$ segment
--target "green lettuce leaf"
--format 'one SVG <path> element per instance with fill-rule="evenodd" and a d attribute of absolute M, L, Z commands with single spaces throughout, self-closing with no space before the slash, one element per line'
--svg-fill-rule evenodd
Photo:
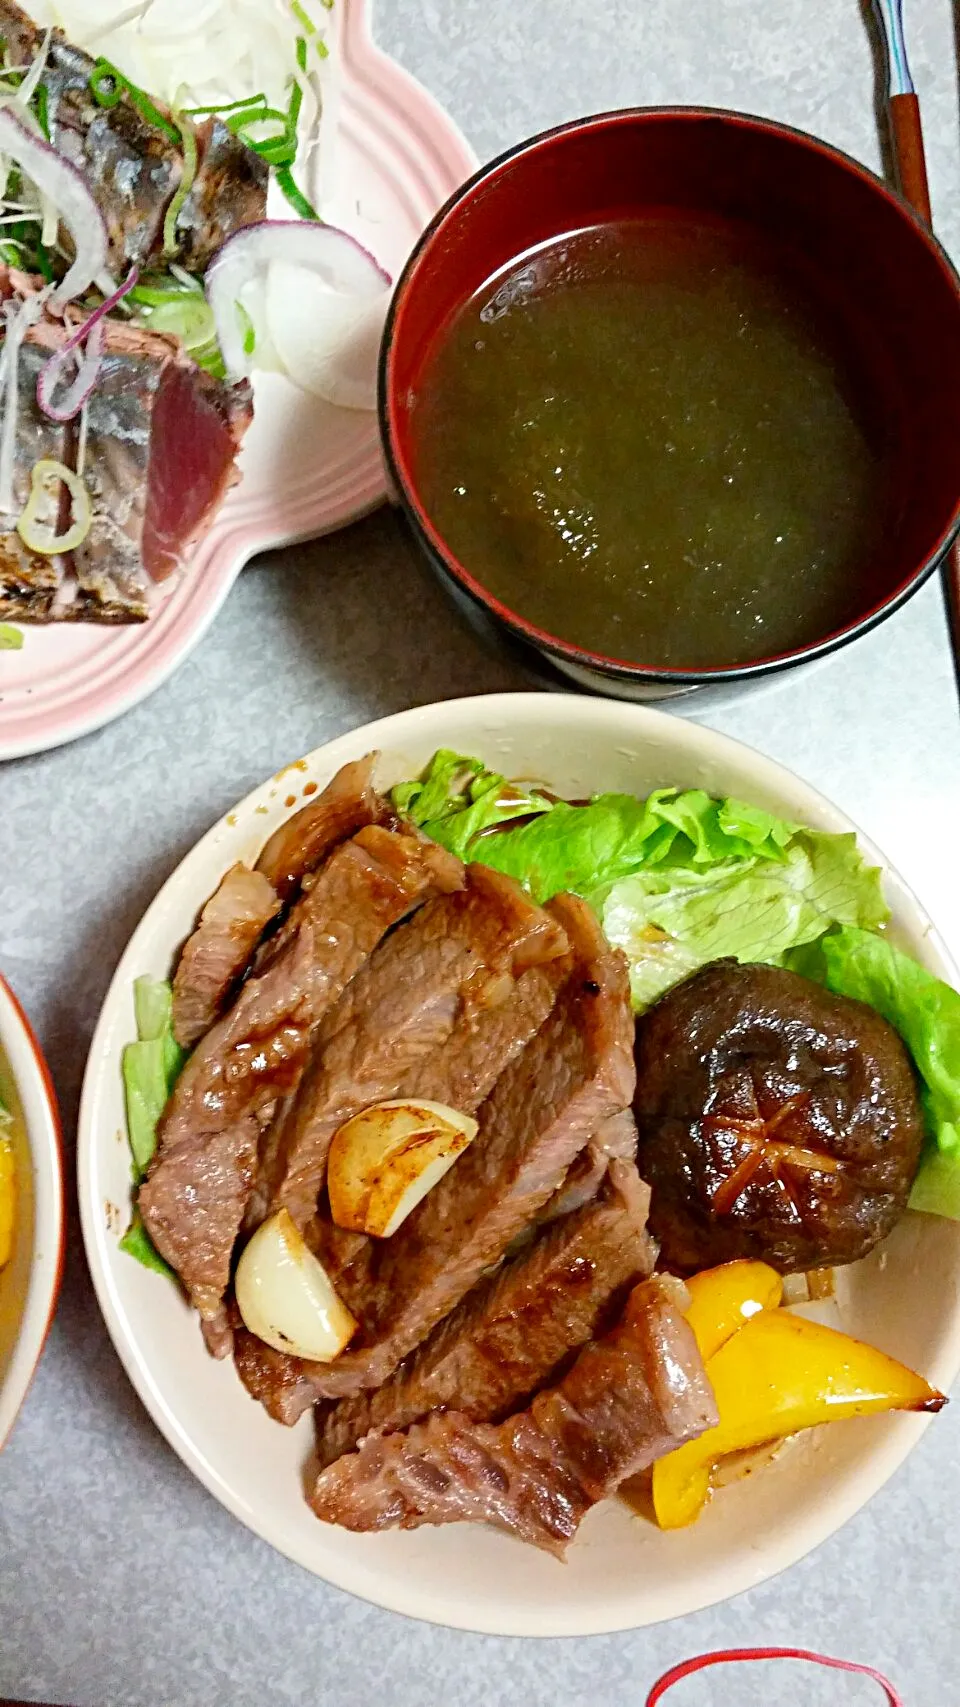
<path fill-rule="evenodd" d="M 517 878 L 540 902 L 565 889 L 581 894 L 597 909 L 609 939 L 624 948 L 630 962 L 633 1000 L 639 1010 L 697 967 L 725 955 L 747 960 L 778 960 L 791 948 L 816 940 L 838 923 L 872 928 L 887 917 L 878 871 L 865 865 L 853 835 L 831 835 L 802 829 L 735 799 L 716 800 L 702 790 L 657 789 L 645 799 L 611 792 L 582 805 L 554 802 L 535 789 L 525 793 L 474 759 L 445 750 L 437 753 L 421 779 L 393 790 L 395 808 L 460 857 L 476 859 Z M 525 821 L 511 828 L 509 818 L 522 815 Z"/>
<path fill-rule="evenodd" d="M 128 1136 L 137 1180 L 143 1177 L 156 1150 L 156 1129 L 169 1094 L 163 1039 L 147 1039 L 129 1043 L 123 1049 L 122 1064 Z"/>
<path fill-rule="evenodd" d="M 475 837 L 504 822 L 551 810 L 551 802 L 534 791 L 509 782 L 504 775 L 487 770 L 479 761 L 442 748 L 435 754 L 421 779 L 396 786 L 391 797 L 395 809 L 423 829 L 431 838 L 465 859 Z"/>
<path fill-rule="evenodd" d="M 134 1184 L 138 1187 L 156 1150 L 158 1124 L 186 1056 L 175 1040 L 172 1028 L 172 987 L 168 982 L 140 976 L 134 983 L 134 1005 L 138 1039 L 123 1047 L 122 1065 L 128 1138 L 131 1150 Z M 149 1268 L 169 1275 L 171 1271 L 154 1247 L 136 1209 L 119 1247 Z"/>
<path fill-rule="evenodd" d="M 143 1267 L 173 1279 L 173 1271 L 156 1250 L 143 1224 L 139 1211 L 135 1207 L 130 1224 L 119 1242 L 119 1248 L 139 1262 Z"/>
<path fill-rule="evenodd" d="M 960 994 L 892 945 L 886 938 L 863 930 L 844 928 L 825 937 L 822 944 L 823 980 L 832 991 L 870 1005 L 892 1024 L 905 1041 L 918 1071 L 930 1138 L 910 1198 L 911 1207 L 960 1219 Z"/>

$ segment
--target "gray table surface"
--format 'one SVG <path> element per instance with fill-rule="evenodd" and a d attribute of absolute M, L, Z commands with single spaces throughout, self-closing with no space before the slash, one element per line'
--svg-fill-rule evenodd
<path fill-rule="evenodd" d="M 782 1578 L 725 1606 L 655 1630 L 589 1640 L 527 1643 L 467 1636 L 399 1619 L 327 1587 L 276 1555 L 223 1511 L 182 1466 L 143 1412 L 105 1335 L 87 1274 L 74 1215 L 63 1299 L 35 1385 L 0 1465 L 0 1693 L 85 1707 L 318 1701 L 333 1707 L 387 1700 L 399 1707 L 533 1707 L 558 1702 L 641 1707 L 647 1687 L 668 1663 L 711 1646 L 795 1642 L 870 1661 L 894 1675 L 910 1707 L 946 1707 L 959 1699 L 955 1581 L 960 1564 L 957 1487 L 960 1417 L 945 1413 L 904 1468 L 844 1532 Z M 338 537 L 266 557 L 245 571 L 212 632 L 169 684 L 120 722 L 68 748 L 7 766 L 0 778 L 0 962 L 30 1011 L 53 1066 L 71 1139 L 85 1051 L 119 951 L 157 888 L 202 831 L 236 799 L 283 762 L 368 719 L 421 702 L 528 685 L 469 636 L 418 566 L 394 516 L 384 511 Z M 858 0 L 381 0 L 379 38 L 445 101 L 482 156 L 581 112 L 637 103 L 696 102 L 745 108 L 808 128 L 877 165 L 873 55 Z M 956 851 L 960 820 L 960 727 L 937 587 L 930 587 L 880 632 L 798 680 L 706 718 L 792 767 L 841 804 L 898 864 L 960 952 Z M 934 208 L 944 240 L 960 254 L 960 140 L 951 0 L 907 0 L 908 37 L 924 109 Z M 864 1681 L 757 1667 L 721 1683 L 717 1672 L 677 1690 L 678 1705 L 871 1703 L 878 1694 Z"/>

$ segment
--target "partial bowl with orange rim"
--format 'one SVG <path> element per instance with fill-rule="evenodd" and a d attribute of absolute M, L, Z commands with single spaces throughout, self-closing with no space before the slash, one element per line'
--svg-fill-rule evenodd
<path fill-rule="evenodd" d="M 38 1365 L 56 1305 L 62 1273 L 64 1246 L 64 1195 L 60 1124 L 56 1095 L 45 1059 L 24 1011 L 9 984 L 0 975 L 0 1448 L 10 1434 Z"/>
<path fill-rule="evenodd" d="M 631 699 L 665 698 L 723 684 L 725 693 L 824 657 L 892 615 L 940 565 L 960 525 L 960 281 L 947 255 L 905 202 L 866 167 L 812 136 L 744 113 L 651 107 L 598 114 L 535 137 L 481 168 L 437 214 L 409 259 L 395 291 L 381 353 L 379 420 L 392 483 L 418 543 L 447 590 L 473 622 L 588 689 Z"/>

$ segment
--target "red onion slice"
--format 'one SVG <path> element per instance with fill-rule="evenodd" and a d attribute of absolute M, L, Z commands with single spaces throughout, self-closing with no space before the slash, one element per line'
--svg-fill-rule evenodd
<path fill-rule="evenodd" d="M 204 280 L 228 377 L 235 380 L 246 375 L 257 362 L 245 353 L 242 318 L 237 312 L 244 287 L 254 280 L 264 280 L 271 261 L 282 260 L 312 271 L 332 291 L 348 296 L 358 303 L 372 301 L 392 283 L 389 276 L 363 246 L 344 231 L 325 224 L 306 221 L 267 221 L 241 228 L 225 241 L 209 265 Z"/>
<path fill-rule="evenodd" d="M 55 353 L 43 367 L 37 381 L 37 403 L 47 417 L 59 423 L 65 423 L 76 416 L 95 388 L 101 364 L 105 332 L 102 324 L 98 323 L 91 331 L 82 354 L 73 340 L 62 350 Z M 53 393 L 71 356 L 76 356 L 78 363 L 76 376 L 55 401 Z"/>
<path fill-rule="evenodd" d="M 39 374 L 36 393 L 38 406 L 47 417 L 61 423 L 68 421 L 75 417 L 95 387 L 102 358 L 105 331 L 104 318 L 137 283 L 139 269 L 134 265 L 122 285 L 94 310 L 63 346 L 50 357 Z M 69 360 L 81 347 L 85 347 L 77 372 L 72 382 L 55 402 L 53 394 Z"/>
<path fill-rule="evenodd" d="M 41 137 L 32 135 L 14 115 L 9 107 L 0 108 L 0 153 L 14 160 L 39 191 L 53 202 L 73 241 L 75 258 L 63 280 L 51 293 L 50 300 L 53 305 L 62 305 L 83 292 L 97 276 L 105 274 L 108 248 L 107 230 L 101 213 L 81 173 Z"/>

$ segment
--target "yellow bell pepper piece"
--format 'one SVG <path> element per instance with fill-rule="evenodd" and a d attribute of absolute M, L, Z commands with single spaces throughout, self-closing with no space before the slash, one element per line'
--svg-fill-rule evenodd
<path fill-rule="evenodd" d="M 12 1145 L 9 1140 L 0 1136 L 0 1270 L 8 1262 L 12 1250 L 16 1197 L 15 1163 Z"/>
<path fill-rule="evenodd" d="M 706 1362 L 720 1417 L 719 1425 L 656 1462 L 653 1473 L 653 1502 L 658 1523 L 663 1529 L 683 1527 L 696 1519 L 709 1496 L 711 1471 L 723 1456 L 785 1437 L 802 1429 L 849 1417 L 893 1410 L 939 1410 L 947 1400 L 918 1375 L 876 1349 L 818 1323 L 777 1309 L 756 1314 Z"/>
<path fill-rule="evenodd" d="M 739 1259 L 696 1274 L 686 1281 L 692 1301 L 685 1314 L 693 1330 L 703 1359 L 707 1361 L 749 1320 L 763 1310 L 774 1309 L 780 1304 L 783 1291 L 782 1277 L 764 1262 Z"/>

